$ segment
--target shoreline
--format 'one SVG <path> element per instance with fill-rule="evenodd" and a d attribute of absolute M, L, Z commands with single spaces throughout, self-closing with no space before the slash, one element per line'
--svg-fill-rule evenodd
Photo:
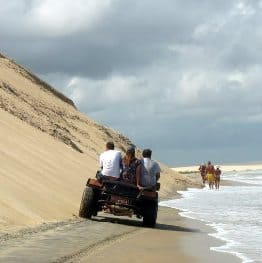
<path fill-rule="evenodd" d="M 175 210 L 178 216 L 182 218 L 184 221 L 183 225 L 187 227 L 199 228 L 201 233 L 206 233 L 206 238 L 205 242 L 206 242 L 208 246 L 209 250 L 208 252 L 201 241 L 196 244 L 190 238 L 182 237 L 182 243 L 190 244 L 190 249 L 186 248 L 182 245 L 182 250 L 190 254 L 190 256 L 194 257 L 194 262 L 224 262 L 222 261 L 229 262 L 242 262 L 243 258 L 237 255 L 237 252 L 230 252 L 215 250 L 220 247 L 227 244 L 228 242 L 217 237 L 214 235 L 217 233 L 216 229 L 211 226 L 207 223 L 198 219 L 189 217 L 190 216 L 182 215 L 184 211 L 177 208 L 168 207 L 169 206 L 160 206 L 162 207 Z M 220 185 L 221 186 L 241 186 L 248 185 L 250 184 L 230 180 L 222 179 Z M 163 202 L 169 200 L 173 200 L 178 198 L 182 198 L 181 194 L 177 192 L 174 196 L 165 200 L 160 200 Z M 198 187 L 188 187 L 183 190 L 177 190 L 180 191 L 188 191 L 188 188 L 200 188 Z M 205 256 L 198 251 L 205 251 Z M 196 175 L 198 173 L 190 173 Z M 212 259 L 209 258 L 212 257 Z"/>
<path fill-rule="evenodd" d="M 241 164 L 217 164 L 214 166 L 219 166 L 222 171 L 222 173 L 225 172 L 231 172 L 233 171 L 238 172 L 247 171 L 258 170 L 262 170 L 262 163 L 245 163 Z M 199 172 L 199 164 L 198 166 L 194 165 L 195 166 L 183 166 L 170 168 L 173 170 L 180 173 L 195 173 Z"/>
<path fill-rule="evenodd" d="M 175 208 L 160 206 L 156 228 L 152 229 L 144 228 L 125 238 L 108 245 L 88 255 L 83 255 L 77 262 L 90 262 L 97 263 L 105 260 L 109 263 L 122 262 L 159 262 L 163 261 L 169 263 L 178 262 L 189 263 L 193 262 L 200 263 L 218 263 L 222 262 L 241 263 L 241 259 L 235 255 L 230 253 L 212 250 L 211 247 L 218 247 L 226 244 L 226 242 L 210 235 L 215 233 L 215 229 L 199 220 L 182 216 L 180 210 Z M 167 200 L 178 199 L 181 195 L 176 191 L 187 191 L 188 186 L 178 188 L 172 195 L 161 198 L 161 202 Z M 234 181 L 231 185 L 237 185 Z M 200 175 L 194 174 L 195 177 Z M 196 184 L 195 188 L 199 188 Z"/>
<path fill-rule="evenodd" d="M 106 260 L 107 263 L 126 262 L 140 263 L 141 262 L 164 262 L 171 263 L 175 262 L 192 263 L 219 263 L 223 262 L 242 263 L 241 259 L 236 256 L 229 253 L 214 251 L 209 248 L 222 245 L 226 243 L 208 234 L 213 232 L 211 227 L 198 220 L 186 218 L 180 215 L 178 209 L 165 207 L 160 207 L 159 219 L 156 228 L 152 229 L 144 228 L 139 229 L 133 233 L 97 249 L 89 253 L 83 255 L 79 258 L 76 258 L 75 262 L 82 263 L 86 262 L 97 263 L 102 262 Z"/>
<path fill-rule="evenodd" d="M 233 263 L 238 262 L 242 262 L 242 259 L 233 253 L 222 251 L 218 251 L 215 249 L 228 243 L 227 242 L 216 237 L 212 235 L 218 232 L 211 226 L 204 222 L 200 220 L 187 217 L 181 214 L 182 212 L 176 208 L 178 215 L 182 217 L 186 226 L 190 226 L 194 228 L 199 228 L 200 232 L 198 236 L 194 237 L 183 237 L 182 239 L 183 245 L 182 249 L 187 253 L 194 257 L 194 262 L 211 262 L 215 263 L 224 262 L 229 262 Z"/>

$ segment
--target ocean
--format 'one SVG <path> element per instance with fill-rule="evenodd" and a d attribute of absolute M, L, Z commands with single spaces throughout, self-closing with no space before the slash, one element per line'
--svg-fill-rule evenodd
<path fill-rule="evenodd" d="M 180 191 L 181 198 L 173 200 L 165 201 L 161 202 L 160 205 L 179 209 L 181 216 L 199 220 L 212 227 L 215 231 L 209 234 L 225 242 L 222 246 L 209 248 L 212 250 L 230 253 L 242 259 L 242 263 L 253 262 L 262 262 L 262 170 L 249 170 L 238 172 L 222 172 L 221 178 L 238 182 L 245 183 L 234 186 L 220 186 L 220 190 L 210 190 L 207 186 L 202 189 L 189 188 L 188 191 Z"/>

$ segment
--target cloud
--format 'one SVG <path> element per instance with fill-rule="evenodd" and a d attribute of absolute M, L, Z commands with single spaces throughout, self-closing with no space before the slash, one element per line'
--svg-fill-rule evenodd
<path fill-rule="evenodd" d="M 44 0 L 35 0 L 30 11 L 26 16 L 27 23 L 29 28 L 32 28 L 32 31 L 37 32 L 40 30 L 41 34 L 45 34 L 53 36 L 66 35 L 74 33 L 79 31 L 86 30 L 93 26 L 94 23 L 103 16 L 104 12 L 109 8 L 112 1 L 110 0 L 99 1 L 91 0 L 73 0 L 75 1 L 67 0 L 60 1 Z"/>
<path fill-rule="evenodd" d="M 261 54 L 261 1 L 228 0 L 206 1 L 180 1 L 166 0 L 160 1 L 143 0 L 139 1 L 125 0 L 87 1 L 11 0 L 7 2 L 0 0 L 3 7 L 0 11 L 0 33 L 2 50 L 8 55 L 40 75 L 75 101 L 79 109 L 99 122 L 118 130 L 128 136 L 142 147 L 153 147 L 158 158 L 169 163 L 193 163 L 199 160 L 218 158 L 232 160 L 241 160 L 245 157 L 247 161 L 262 152 L 259 148 L 261 141 L 261 101 L 262 97 L 261 84 L 262 59 Z M 172 152 L 176 155 L 174 159 Z"/>
<path fill-rule="evenodd" d="M 79 108 L 90 115 L 97 117 L 97 114 L 103 114 L 98 118 L 103 122 L 110 120 L 120 126 L 124 118 L 141 122 L 145 119 L 151 121 L 151 116 L 159 121 L 169 119 L 173 120 L 187 118 L 210 118 L 214 117 L 214 122 L 225 120 L 224 116 L 228 117 L 232 123 L 236 121 L 238 116 L 244 120 L 257 116 L 257 110 L 262 96 L 262 92 L 259 85 L 261 78 L 259 74 L 261 67 L 253 68 L 246 72 L 235 71 L 229 72 L 217 72 L 212 70 L 208 71 L 199 69 L 194 71 L 180 72 L 172 76 L 173 72 L 168 68 L 161 67 L 161 74 L 153 75 L 156 69 L 146 68 L 148 69 L 135 76 L 128 76 L 113 74 L 107 78 L 97 80 L 89 78 L 64 76 L 60 76 L 58 81 L 55 82 L 52 76 L 43 76 L 49 81 L 55 84 L 63 80 L 64 92 L 75 101 Z"/>
<path fill-rule="evenodd" d="M 86 78 L 76 77 L 72 78 L 68 84 L 66 88 L 72 91 L 71 96 L 81 108 L 87 103 L 87 110 L 96 107 L 104 108 L 105 106 L 109 107 L 117 102 L 121 106 L 126 103 L 130 103 L 132 97 L 137 100 L 141 99 L 143 95 L 139 89 L 139 80 L 134 77 L 130 76 L 125 78 L 120 76 L 113 76 L 108 79 L 104 80 L 94 80 Z"/>
<path fill-rule="evenodd" d="M 102 18 L 105 13 L 109 10 L 113 0 L 96 1 L 94 0 L 73 0 L 75 1 L 67 0 L 60 1 L 44 0 L 11 0 L 9 1 L 0 1 L 2 7 L 0 12 L 1 16 L 0 20 L 5 22 L 4 26 L 13 31 L 9 32 L 5 34 L 18 35 L 23 39 L 25 35 L 33 37 L 41 37 L 39 38 L 48 37 L 55 38 L 83 31 L 87 31 L 98 21 Z"/>

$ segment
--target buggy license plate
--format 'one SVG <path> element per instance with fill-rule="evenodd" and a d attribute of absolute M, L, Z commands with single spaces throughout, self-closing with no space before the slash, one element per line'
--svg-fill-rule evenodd
<path fill-rule="evenodd" d="M 123 204 L 127 205 L 128 203 L 128 199 L 122 198 L 118 196 L 111 196 L 111 201 L 117 204 Z"/>

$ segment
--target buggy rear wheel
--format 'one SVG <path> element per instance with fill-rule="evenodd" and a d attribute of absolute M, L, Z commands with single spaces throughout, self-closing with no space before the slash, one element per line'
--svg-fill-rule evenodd
<path fill-rule="evenodd" d="M 143 225 L 147 227 L 155 227 L 156 223 L 158 208 L 158 202 L 153 201 L 149 202 L 149 201 L 145 203 L 143 214 Z"/>
<path fill-rule="evenodd" d="M 94 195 L 94 189 L 88 186 L 87 185 L 83 192 L 82 198 L 79 211 L 79 216 L 83 218 L 87 218 L 90 219 L 92 215 L 94 215 L 97 213 L 96 208 L 95 200 Z"/>

